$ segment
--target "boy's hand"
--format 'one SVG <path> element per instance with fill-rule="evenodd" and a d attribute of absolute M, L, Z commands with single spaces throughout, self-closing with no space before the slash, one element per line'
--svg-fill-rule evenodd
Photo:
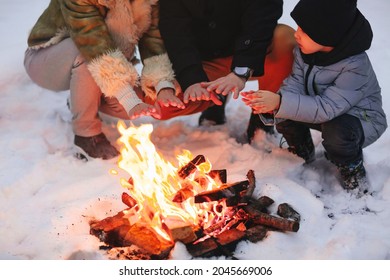
<path fill-rule="evenodd" d="M 131 109 L 128 113 L 130 120 L 135 119 L 142 116 L 151 116 L 157 119 L 160 119 L 161 117 L 160 113 L 159 113 L 155 107 L 145 103 L 140 103 Z"/>
<path fill-rule="evenodd" d="M 245 92 L 241 93 L 243 97 L 242 99 L 245 104 L 249 106 L 253 109 L 253 113 L 257 114 L 264 113 L 272 112 L 275 110 L 279 109 L 281 100 L 280 94 L 276 94 L 270 91 L 262 90 L 257 90 L 259 91 L 254 92 L 256 91 Z"/>
<path fill-rule="evenodd" d="M 184 103 L 176 96 L 174 90 L 170 88 L 164 88 L 159 91 L 156 101 L 157 102 L 159 106 L 169 107 L 170 106 L 176 107 L 180 109 L 184 109 L 185 107 Z"/>

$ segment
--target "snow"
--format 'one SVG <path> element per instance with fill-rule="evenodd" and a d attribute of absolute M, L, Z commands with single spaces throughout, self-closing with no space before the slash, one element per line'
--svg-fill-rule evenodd
<path fill-rule="evenodd" d="M 96 237 L 89 234 L 89 221 L 114 215 L 125 208 L 120 198 L 123 190 L 119 182 L 121 175 L 115 176 L 108 171 L 118 168 L 115 160 L 106 161 L 98 160 L 84 162 L 72 157 L 73 135 L 70 124 L 71 116 L 65 103 L 69 92 L 54 93 L 39 87 L 31 82 L 23 69 L 23 57 L 28 32 L 49 1 L 42 1 L 13 0 L 2 3 L 3 10 L 8 12 L 0 15 L 0 36 L 2 40 L 0 47 L 0 133 L 0 260 L 61 260 L 70 259 L 107 260 L 107 254 L 98 248 L 101 244 Z M 364 150 L 365 162 L 373 194 L 358 199 L 342 189 L 335 175 L 336 169 L 324 159 L 319 132 L 313 132 L 318 158 L 312 167 L 305 167 L 302 160 L 279 147 L 280 135 L 270 136 L 259 132 L 251 146 L 243 141 L 250 110 L 239 100 L 230 100 L 227 109 L 227 124 L 219 127 L 206 128 L 197 126 L 198 114 L 165 121 L 159 121 L 144 117 L 132 122 L 137 126 L 146 123 L 153 123 L 152 140 L 158 151 L 175 164 L 175 153 L 187 148 L 193 155 L 204 154 L 216 169 L 227 169 L 229 183 L 244 179 L 249 168 L 255 171 L 257 187 L 253 196 L 267 195 L 276 201 L 269 209 L 274 214 L 278 204 L 287 202 L 301 214 L 302 219 L 298 233 L 271 232 L 264 240 L 254 244 L 246 241 L 240 242 L 234 254 L 239 260 L 390 260 L 390 162 L 389 158 L 390 130 L 386 131 L 379 140 Z M 390 2 L 386 0 L 361 1 L 357 5 L 370 22 L 374 31 L 374 40 L 371 48 L 368 52 L 381 85 L 385 111 L 390 115 L 389 49 L 390 39 L 386 30 L 390 23 L 387 13 L 390 9 Z M 183 244 L 177 243 L 170 256 L 171 260 L 188 260 L 192 258 Z M 103 130 L 114 143 L 120 136 L 115 123 L 107 119 Z M 285 1 L 285 13 L 280 21 L 296 27 L 289 15 L 297 0 Z"/>

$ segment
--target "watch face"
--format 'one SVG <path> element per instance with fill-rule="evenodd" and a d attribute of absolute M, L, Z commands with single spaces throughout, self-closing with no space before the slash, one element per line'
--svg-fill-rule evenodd
<path fill-rule="evenodd" d="M 235 67 L 234 69 L 234 73 L 236 73 L 238 75 L 244 76 L 249 75 L 250 71 L 250 68 L 246 67 Z"/>
<path fill-rule="evenodd" d="M 247 80 L 251 77 L 253 70 L 247 67 L 235 67 L 233 71 L 234 74 L 238 76 L 246 79 Z"/>

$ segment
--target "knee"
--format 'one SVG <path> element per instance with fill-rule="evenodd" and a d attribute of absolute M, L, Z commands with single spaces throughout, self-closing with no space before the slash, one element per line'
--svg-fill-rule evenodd
<path fill-rule="evenodd" d="M 324 148 L 329 152 L 351 152 L 363 149 L 361 148 L 364 141 L 364 133 L 360 121 L 356 118 L 351 116 L 347 118 L 338 117 L 322 125 L 322 138 L 324 139 L 323 144 Z"/>
<path fill-rule="evenodd" d="M 291 27 L 285 24 L 278 24 L 275 29 L 274 31 L 272 43 L 271 47 L 271 51 L 276 54 L 280 54 L 291 53 L 291 57 L 292 55 L 292 51 L 296 45 L 296 41 L 294 36 L 295 30 Z"/>

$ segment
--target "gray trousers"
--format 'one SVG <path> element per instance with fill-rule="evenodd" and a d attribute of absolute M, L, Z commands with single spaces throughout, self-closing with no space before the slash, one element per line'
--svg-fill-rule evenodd
<path fill-rule="evenodd" d="M 70 107 L 72 115 L 72 126 L 74 134 L 79 136 L 88 137 L 96 135 L 102 132 L 102 124 L 98 114 L 99 111 L 118 118 L 125 119 L 129 118 L 127 113 L 119 103 L 116 98 L 109 98 L 104 96 L 91 75 L 88 69 L 84 59 L 73 42 L 69 37 L 55 45 L 45 48 L 37 50 L 27 49 L 25 53 L 24 65 L 27 73 L 32 81 L 43 88 L 56 92 L 70 90 Z"/>

